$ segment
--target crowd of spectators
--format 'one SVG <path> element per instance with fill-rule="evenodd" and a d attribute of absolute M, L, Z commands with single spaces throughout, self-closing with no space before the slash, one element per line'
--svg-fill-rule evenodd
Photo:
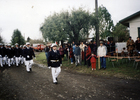
<path fill-rule="evenodd" d="M 79 42 L 81 43 L 76 43 L 74 42 L 62 45 L 60 45 L 59 49 L 58 49 L 62 58 L 62 60 L 64 60 L 64 56 L 66 56 L 66 59 L 70 59 L 72 65 L 73 63 L 74 65 L 74 61 L 76 66 L 79 64 L 79 65 L 83 64 L 81 62 L 89 68 L 91 65 L 92 64 L 91 60 L 94 54 L 94 58 L 97 58 L 99 55 L 97 51 L 101 45 L 98 48 L 95 41 L 90 41 L 89 43 Z M 115 43 L 112 39 L 112 41 L 99 41 L 103 43 L 100 44 L 104 44 L 103 45 L 106 50 L 105 51 L 106 54 L 105 55 L 113 56 L 114 55 L 116 51 Z M 140 53 L 140 41 L 139 37 L 134 43 L 131 39 L 131 37 L 129 37 L 129 40 L 127 42 L 127 46 L 126 48 L 124 47 L 122 51 L 126 49 L 131 53 L 129 54 L 132 54 L 134 49 L 136 49 L 138 53 L 139 51 Z M 130 49 L 130 46 L 133 46 L 133 49 Z M 101 60 L 101 63 L 103 59 L 104 61 L 104 58 L 99 60 Z M 48 49 L 46 49 L 47 51 L 48 53 Z M 96 68 L 91 68 L 94 69 Z M 101 66 L 103 66 L 102 64 Z M 91 56 L 92 54 L 92 57 Z"/>

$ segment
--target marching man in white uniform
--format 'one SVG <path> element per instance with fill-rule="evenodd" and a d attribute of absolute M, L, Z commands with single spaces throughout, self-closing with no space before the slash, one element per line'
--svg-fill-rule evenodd
<path fill-rule="evenodd" d="M 2 68 L 3 66 L 3 45 L 4 44 L 0 43 L 0 64 Z"/>
<path fill-rule="evenodd" d="M 24 53 L 25 61 L 26 69 L 28 73 L 32 71 L 32 70 L 31 67 L 32 69 L 33 59 L 33 55 L 35 59 L 35 55 L 33 50 L 34 49 L 30 47 L 30 43 L 28 43 L 30 42 L 26 43 L 27 48 L 25 49 L 23 55 Z"/>
<path fill-rule="evenodd" d="M 18 67 L 20 63 L 20 59 L 21 51 L 19 47 L 18 43 L 14 44 L 16 45 L 14 52 L 15 50 L 15 56 L 16 66 Z"/>
<path fill-rule="evenodd" d="M 61 68 L 60 68 L 62 65 L 62 61 L 59 51 L 57 49 L 57 45 L 56 44 L 52 44 L 52 46 L 50 46 L 54 49 L 53 50 L 49 52 L 48 57 L 48 67 L 51 68 L 52 76 L 54 85 L 55 84 L 59 83 L 58 82 L 58 78 L 57 78 L 61 71 Z"/>

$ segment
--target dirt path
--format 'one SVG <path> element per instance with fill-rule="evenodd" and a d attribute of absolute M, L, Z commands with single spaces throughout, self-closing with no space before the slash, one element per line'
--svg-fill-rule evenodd
<path fill-rule="evenodd" d="M 37 64 L 34 64 L 32 70 L 33 68 L 33 73 L 27 73 L 24 66 L 10 68 L 3 71 L 3 77 L 1 81 L 0 82 L 0 87 L 1 87 L 5 88 L 5 84 L 7 89 L 3 92 L 5 92 L 9 91 L 9 95 L 11 94 L 13 98 L 9 98 L 10 96 L 7 96 L 7 99 L 1 99 L 0 97 L 0 100 L 140 100 L 140 95 L 139 97 L 140 91 L 140 82 L 138 81 L 133 80 L 129 80 L 114 78 L 97 77 L 93 76 L 86 75 L 82 75 L 68 72 L 63 69 L 61 73 L 58 78 L 59 84 L 55 85 L 56 84 L 52 84 L 51 70 L 50 70 L 45 66 Z"/>

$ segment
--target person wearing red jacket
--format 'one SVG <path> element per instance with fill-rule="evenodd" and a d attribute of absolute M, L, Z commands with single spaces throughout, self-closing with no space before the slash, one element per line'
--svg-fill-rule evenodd
<path fill-rule="evenodd" d="M 91 49 L 89 44 L 86 52 L 86 58 L 88 59 L 89 58 L 91 54 Z M 91 63 L 90 65 L 90 60 L 87 60 L 87 66 L 90 67 Z"/>
<path fill-rule="evenodd" d="M 96 70 L 96 61 L 97 57 L 93 52 L 91 55 L 87 60 L 90 60 L 92 66 L 92 70 Z"/>

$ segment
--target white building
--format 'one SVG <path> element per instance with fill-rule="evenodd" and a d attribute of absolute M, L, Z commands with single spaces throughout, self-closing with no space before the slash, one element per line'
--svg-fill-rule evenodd
<path fill-rule="evenodd" d="M 138 38 L 136 37 L 140 37 L 140 11 L 137 12 L 121 20 L 120 19 L 120 23 L 128 27 L 129 27 L 130 31 L 130 35 L 134 41 Z"/>

